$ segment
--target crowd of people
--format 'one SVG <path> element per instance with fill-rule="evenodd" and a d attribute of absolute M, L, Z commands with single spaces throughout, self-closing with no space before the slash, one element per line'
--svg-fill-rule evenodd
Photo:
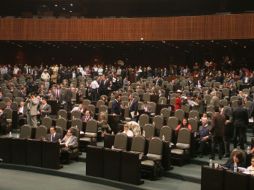
<path fill-rule="evenodd" d="M 195 132 L 195 136 L 197 148 L 196 151 L 201 156 L 209 151 L 213 160 L 218 147 L 218 152 L 220 160 L 224 156 L 229 157 L 231 151 L 230 146 L 232 139 L 234 148 L 239 145 L 241 149 L 245 149 L 246 142 L 246 131 L 249 124 L 249 119 L 253 117 L 254 104 L 253 101 L 253 94 L 254 74 L 252 70 L 245 68 L 238 70 L 227 69 L 205 63 L 199 64 L 195 63 L 193 67 L 172 65 L 162 68 L 153 68 L 149 66 L 137 66 L 133 68 L 129 66 L 119 65 L 90 65 L 86 66 L 76 65 L 69 66 L 57 65 L 48 66 L 46 65 L 35 66 L 27 65 L 0 65 L 0 78 L 1 82 L 0 99 L 4 104 L 0 109 L 1 133 L 5 133 L 11 130 L 11 125 L 8 125 L 7 118 L 5 114 L 5 110 L 10 109 L 17 109 L 18 117 L 18 121 L 16 125 L 20 127 L 24 122 L 36 128 L 44 117 L 51 115 L 52 107 L 47 101 L 52 100 L 57 101 L 59 108 L 63 108 L 69 112 L 79 110 L 82 114 L 82 121 L 85 122 L 95 118 L 95 113 L 93 113 L 83 105 L 83 99 L 90 99 L 94 104 L 99 100 L 103 100 L 106 106 L 111 103 L 110 114 L 122 116 L 120 118 L 124 120 L 122 109 L 128 107 L 131 122 L 126 124 L 122 130 L 125 133 L 129 136 L 142 135 L 142 128 L 139 126 L 138 119 L 142 112 L 150 115 L 155 113 L 149 101 L 142 98 L 143 93 L 166 98 L 167 107 L 172 113 L 187 106 L 192 110 L 198 110 L 200 116 L 199 129 Z M 113 129 L 108 123 L 107 112 L 101 112 L 96 118 L 103 136 L 107 133 L 111 133 Z M 180 128 L 187 128 L 194 133 L 192 127 L 188 122 L 188 112 L 184 118 L 175 129 L 176 134 Z M 60 141 L 65 143 L 66 148 L 71 140 L 66 140 L 67 137 Z M 236 97 L 237 106 L 234 107 L 231 97 Z M 19 102 L 17 108 L 12 107 L 15 102 Z M 126 102 L 122 100 L 123 95 L 127 98 Z M 175 97 L 174 104 L 170 101 Z M 228 102 L 223 105 L 222 100 Z M 207 108 L 212 107 L 212 112 Z M 141 106 L 138 104 L 143 100 Z M 67 134 L 72 133 L 71 129 Z"/>

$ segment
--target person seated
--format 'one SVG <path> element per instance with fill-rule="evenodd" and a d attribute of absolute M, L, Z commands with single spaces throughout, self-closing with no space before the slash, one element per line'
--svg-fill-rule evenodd
<path fill-rule="evenodd" d="M 141 130 L 140 126 L 137 122 L 133 121 L 131 121 L 127 123 L 128 126 L 131 131 L 132 131 L 133 135 L 133 136 L 137 136 L 141 135 Z"/>
<path fill-rule="evenodd" d="M 87 121 L 88 123 L 88 121 L 93 119 L 93 115 L 91 111 L 90 110 L 86 110 L 84 113 L 84 115 L 82 117 L 82 121 L 86 123 Z"/>
<path fill-rule="evenodd" d="M 61 138 L 62 137 L 61 134 L 56 132 L 56 127 L 52 126 L 51 128 L 50 126 L 50 134 L 47 135 L 46 140 L 50 142 L 56 143 L 59 142 L 59 141 Z"/>
<path fill-rule="evenodd" d="M 247 169 L 248 173 L 254 176 L 254 155 L 251 159 L 251 164 Z"/>
<path fill-rule="evenodd" d="M 134 135 L 132 130 L 130 130 L 129 125 L 127 123 L 124 125 L 124 129 L 123 133 L 124 133 L 129 137 L 133 137 Z"/>
<path fill-rule="evenodd" d="M 109 134 L 112 131 L 108 123 L 107 113 L 105 112 L 100 112 L 99 114 L 97 124 L 98 122 L 98 130 L 101 131 L 101 137 L 104 137 L 105 134 Z"/>
<path fill-rule="evenodd" d="M 200 157 L 203 157 L 205 150 L 207 149 L 210 142 L 210 131 L 208 125 L 208 119 L 204 117 L 201 120 L 202 125 L 199 130 L 198 135 L 199 138 L 198 139 L 199 148 L 198 149 L 198 153 Z"/>
<path fill-rule="evenodd" d="M 78 148 L 78 141 L 77 137 L 73 134 L 74 132 L 72 128 L 69 128 L 67 132 L 63 139 L 61 140 L 59 140 L 61 148 L 60 153 L 61 153 L 60 158 L 60 159 L 62 162 L 63 163 L 69 163 L 71 154 L 72 154 L 74 149 Z"/>
<path fill-rule="evenodd" d="M 227 161 L 226 163 L 221 166 L 228 168 L 226 169 L 228 169 L 232 171 L 234 171 L 234 166 L 236 163 L 237 167 L 245 167 L 245 157 L 244 152 L 238 149 L 234 149 L 231 154 L 231 156 Z"/>
<path fill-rule="evenodd" d="M 182 123 L 178 125 L 175 129 L 176 133 L 177 132 L 182 128 L 186 128 L 190 130 L 191 132 L 192 130 L 192 126 L 189 124 L 187 119 L 185 118 L 183 118 Z"/>

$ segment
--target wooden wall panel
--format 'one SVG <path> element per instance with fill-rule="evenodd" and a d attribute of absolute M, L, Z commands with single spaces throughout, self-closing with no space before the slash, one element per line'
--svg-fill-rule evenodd
<path fill-rule="evenodd" d="M 221 15 L 199 16 L 164 17 L 158 18 L 116 18 L 94 19 L 81 19 L 75 18 L 71 19 L 59 18 L 28 19 L 12 18 L 0 18 L 0 40 L 33 40 L 64 41 L 138 41 L 142 38 L 147 41 L 166 40 L 207 40 L 211 39 L 215 40 L 222 39 L 254 39 L 254 14 L 235 14 L 233 15 Z"/>

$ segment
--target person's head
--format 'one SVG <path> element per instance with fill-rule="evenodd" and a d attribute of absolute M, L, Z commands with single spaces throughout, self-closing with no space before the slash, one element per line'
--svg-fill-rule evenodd
<path fill-rule="evenodd" d="M 73 131 L 70 129 L 69 128 L 66 135 L 68 136 L 72 136 L 73 135 Z"/>
<path fill-rule="evenodd" d="M 4 114 L 3 113 L 3 110 L 1 108 L 0 110 L 0 115 Z"/>
<path fill-rule="evenodd" d="M 243 160 L 243 153 L 237 150 L 233 152 L 232 156 L 232 160 L 233 162 L 238 164 L 242 162 Z"/>
<path fill-rule="evenodd" d="M 129 125 L 126 123 L 124 126 L 124 131 L 128 131 L 129 129 Z"/>
<path fill-rule="evenodd" d="M 254 155 L 251 159 L 251 166 L 254 167 Z"/>
<path fill-rule="evenodd" d="M 22 102 L 21 100 L 20 105 L 22 108 L 25 104 L 25 102 L 23 101 Z"/>
<path fill-rule="evenodd" d="M 48 103 L 47 102 L 47 101 L 44 97 L 41 102 L 42 102 L 43 105 Z"/>
<path fill-rule="evenodd" d="M 101 121 L 107 121 L 107 113 L 105 112 L 100 112 L 99 115 L 98 120 Z"/>
<path fill-rule="evenodd" d="M 50 134 L 52 134 L 56 133 L 56 128 L 54 127 L 50 127 Z"/>
<path fill-rule="evenodd" d="M 188 120 L 185 118 L 183 118 L 182 123 L 183 126 L 186 126 L 188 124 Z"/>
<path fill-rule="evenodd" d="M 208 122 L 208 118 L 206 117 L 202 117 L 201 122 L 202 122 L 202 126 L 205 126 Z"/>
<path fill-rule="evenodd" d="M 92 115 L 90 111 L 91 110 L 86 110 L 84 115 L 88 117 L 92 116 Z"/>

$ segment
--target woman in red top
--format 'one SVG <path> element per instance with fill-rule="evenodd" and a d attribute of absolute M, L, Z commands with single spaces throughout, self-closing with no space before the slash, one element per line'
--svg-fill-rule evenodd
<path fill-rule="evenodd" d="M 177 90 L 177 96 L 175 100 L 175 104 L 174 109 L 175 107 L 174 111 L 179 110 L 177 109 L 181 109 L 181 107 L 182 101 L 180 95 L 181 91 L 179 90 Z"/>
<path fill-rule="evenodd" d="M 189 121 L 185 118 L 183 118 L 182 123 L 177 126 L 175 130 L 177 132 L 182 128 L 188 128 L 191 132 L 192 130 L 192 126 L 187 122 Z"/>

